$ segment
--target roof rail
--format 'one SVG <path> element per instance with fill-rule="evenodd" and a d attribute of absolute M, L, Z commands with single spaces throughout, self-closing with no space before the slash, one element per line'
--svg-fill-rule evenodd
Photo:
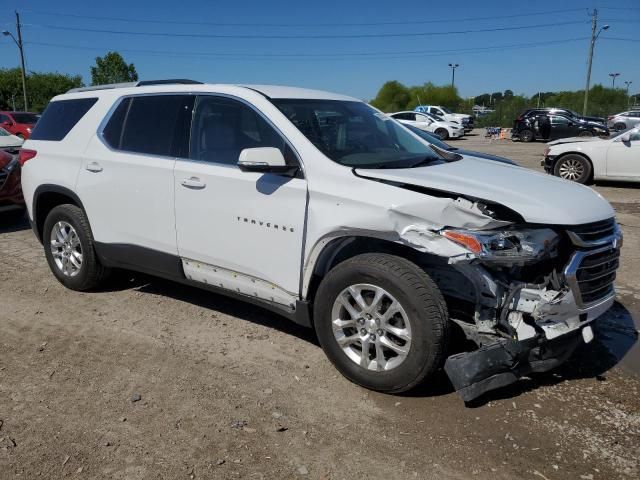
<path fill-rule="evenodd" d="M 137 87 L 159 85 L 184 84 L 202 84 L 202 82 L 186 79 L 166 79 L 164 80 L 151 80 L 119 83 L 107 84 L 75 88 L 68 90 L 67 93 L 85 92 L 99 90 Z"/>

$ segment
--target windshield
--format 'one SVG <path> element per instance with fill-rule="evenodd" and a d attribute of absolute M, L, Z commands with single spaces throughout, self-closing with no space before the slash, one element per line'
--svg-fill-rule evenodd
<path fill-rule="evenodd" d="M 307 138 L 323 153 L 332 160 L 342 165 L 353 167 L 372 168 L 407 168 L 443 160 L 430 147 L 414 137 L 401 125 L 386 115 L 377 111 L 363 102 L 353 101 L 292 99 L 273 99 L 272 101 Z"/>
<path fill-rule="evenodd" d="M 444 107 L 440 107 L 442 111 L 443 111 L 447 114 L 451 114 L 452 112 L 448 109 Z"/>
<path fill-rule="evenodd" d="M 12 116 L 15 122 L 21 124 L 35 124 L 40 116 L 34 114 L 28 113 L 13 113 Z"/>
<path fill-rule="evenodd" d="M 407 125 L 403 125 L 412 132 L 420 137 L 429 143 L 435 145 L 435 146 L 444 150 L 452 151 L 457 149 L 449 145 L 442 141 L 439 137 L 435 135 L 420 129 L 411 125 Z"/>

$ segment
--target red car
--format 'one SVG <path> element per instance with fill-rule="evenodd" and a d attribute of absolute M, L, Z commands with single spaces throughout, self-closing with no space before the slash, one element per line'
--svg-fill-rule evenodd
<path fill-rule="evenodd" d="M 17 156 L 12 155 L 0 150 L 0 222 L 3 222 L 5 212 L 20 215 L 24 212 L 25 206 L 21 185 L 21 171 Z"/>
<path fill-rule="evenodd" d="M 0 126 L 12 134 L 27 140 L 30 136 L 33 128 L 39 118 L 38 114 L 27 112 L 0 111 Z"/>

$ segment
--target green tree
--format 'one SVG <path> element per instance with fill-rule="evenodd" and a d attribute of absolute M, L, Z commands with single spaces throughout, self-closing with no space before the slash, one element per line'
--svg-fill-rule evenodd
<path fill-rule="evenodd" d="M 385 112 L 391 112 L 405 110 L 408 104 L 411 99 L 409 90 L 406 86 L 396 80 L 386 82 L 380 89 L 377 95 L 370 103 L 375 107 Z"/>
<path fill-rule="evenodd" d="M 96 57 L 96 65 L 91 67 L 91 71 L 92 85 L 96 85 L 138 81 L 138 76 L 134 64 L 127 64 L 121 55 L 117 52 L 109 52 L 103 57 Z"/>
<path fill-rule="evenodd" d="M 26 81 L 29 106 L 30 110 L 38 112 L 42 111 L 46 106 L 52 97 L 68 91 L 69 89 L 83 86 L 82 80 L 79 75 L 70 75 L 53 72 L 29 72 Z M 6 109 L 10 110 L 14 108 L 20 111 L 24 109 L 21 78 L 21 73 L 19 68 L 13 68 L 11 69 L 0 69 L 0 109 Z"/>

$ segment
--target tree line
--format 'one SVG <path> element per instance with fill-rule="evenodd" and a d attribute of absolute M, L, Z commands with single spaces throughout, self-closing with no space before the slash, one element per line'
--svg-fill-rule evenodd
<path fill-rule="evenodd" d="M 28 106 L 30 111 L 41 112 L 52 98 L 71 89 L 85 86 L 80 75 L 72 75 L 55 72 L 39 72 L 27 71 L 26 81 Z M 127 64 L 121 55 L 116 52 L 109 52 L 103 57 L 96 57 L 94 66 L 90 67 L 91 85 L 110 83 L 128 82 L 139 80 L 134 64 Z M 17 67 L 8 69 L 0 69 L 0 110 L 25 110 L 22 90 L 21 69 Z"/>
<path fill-rule="evenodd" d="M 492 126 L 511 127 L 515 118 L 526 108 L 541 107 L 554 107 L 570 109 L 582 114 L 584 90 L 551 92 L 540 92 L 531 96 L 517 95 L 511 90 L 483 94 L 472 98 L 464 99 L 459 95 L 457 88 L 449 85 L 437 86 L 430 82 L 417 86 L 407 86 L 393 79 L 383 84 L 376 96 L 370 103 L 377 108 L 385 112 L 412 110 L 418 105 L 423 104 L 444 106 L 458 113 L 471 113 L 474 105 L 482 106 L 494 111 L 479 117 L 476 126 Z M 601 85 L 595 85 L 590 89 L 587 115 L 603 117 L 626 110 L 629 104 L 629 99 L 624 89 L 607 88 Z"/>

